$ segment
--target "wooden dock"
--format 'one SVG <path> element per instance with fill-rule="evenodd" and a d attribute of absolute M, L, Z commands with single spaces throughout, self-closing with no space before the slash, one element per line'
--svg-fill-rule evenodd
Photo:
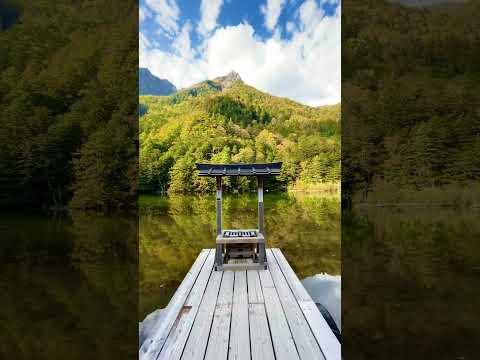
<path fill-rule="evenodd" d="M 341 351 L 340 344 L 280 250 L 267 249 L 268 270 L 213 271 L 215 249 L 203 249 L 166 308 L 163 320 L 150 337 L 143 342 L 139 352 L 140 360 L 318 360 L 341 360 Z"/>

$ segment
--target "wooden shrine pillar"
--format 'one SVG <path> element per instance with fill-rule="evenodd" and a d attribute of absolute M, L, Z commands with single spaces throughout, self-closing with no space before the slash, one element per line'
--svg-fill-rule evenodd
<path fill-rule="evenodd" d="M 258 229 L 260 234 L 264 237 L 264 213 L 263 192 L 263 188 L 264 180 L 262 176 L 257 176 L 258 199 Z M 258 256 L 259 262 L 262 266 L 266 259 L 265 243 L 258 243 Z"/>
<path fill-rule="evenodd" d="M 257 175 L 258 200 L 258 228 L 260 233 L 263 234 L 264 232 L 264 215 L 263 194 L 263 177 Z"/>
<path fill-rule="evenodd" d="M 217 216 L 216 218 L 217 236 L 222 234 L 222 176 L 216 176 L 216 210 Z M 223 264 L 223 258 L 222 260 L 223 252 L 223 244 L 216 244 L 215 263 L 215 267 L 219 266 Z"/>

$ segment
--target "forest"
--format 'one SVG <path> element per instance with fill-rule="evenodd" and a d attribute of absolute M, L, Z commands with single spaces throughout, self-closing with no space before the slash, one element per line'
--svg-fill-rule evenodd
<path fill-rule="evenodd" d="M 311 189 L 321 184 L 340 184 L 340 104 L 315 108 L 305 106 L 285 98 L 274 97 L 236 80 L 226 87 L 214 80 L 209 80 L 167 96 L 140 96 L 139 103 L 141 115 L 139 125 L 140 157 L 140 190 L 175 193 L 204 193 L 214 190 L 214 178 L 200 178 L 195 171 L 195 162 L 231 163 L 283 161 L 282 173 L 277 179 L 269 182 L 268 189 L 283 191 L 294 188 Z M 252 190 L 255 185 L 249 178 L 226 178 L 224 189 L 228 192 L 243 192 Z"/>
<path fill-rule="evenodd" d="M 3 30 L 0 34 L 2 49 L 0 56 L 0 119 L 0 207 L 26 207 L 50 209 L 73 208 L 115 209 L 136 206 L 138 156 L 137 137 L 137 102 L 134 94 L 138 94 L 138 9 L 136 1 L 125 0 L 122 7 L 115 1 L 96 0 L 77 2 L 68 0 L 50 1 L 10 0 L 2 4 L 2 12 L 8 15 L 1 20 Z"/>
<path fill-rule="evenodd" d="M 480 110 L 480 94 L 478 85 L 480 80 L 480 3 L 476 1 L 423 8 L 413 8 L 387 2 L 363 2 L 347 0 L 342 5 L 349 10 L 342 20 L 342 198 L 348 202 L 352 200 L 389 202 L 410 201 L 447 196 L 449 202 L 459 201 L 458 196 L 470 198 L 473 190 L 480 195 Z"/>

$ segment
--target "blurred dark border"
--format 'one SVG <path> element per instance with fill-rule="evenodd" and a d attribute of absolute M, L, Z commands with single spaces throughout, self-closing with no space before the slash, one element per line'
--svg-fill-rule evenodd
<path fill-rule="evenodd" d="M 478 323 L 479 311 L 471 301 L 480 295 L 475 284 L 479 274 L 480 249 L 477 244 L 480 231 L 478 220 L 480 213 L 480 38 L 480 3 L 476 1 L 364 1 L 344 0 L 342 6 L 342 279 L 342 350 L 344 359 L 473 359 L 479 356 L 476 344 L 480 338 Z"/>
<path fill-rule="evenodd" d="M 138 356 L 138 222 L 137 206 L 138 162 L 137 108 L 138 96 L 138 2 L 129 0 L 51 1 L 6 0 L 0 3 L 0 236 L 0 340 L 0 359 L 51 359 L 55 358 L 82 359 L 130 359 Z"/>

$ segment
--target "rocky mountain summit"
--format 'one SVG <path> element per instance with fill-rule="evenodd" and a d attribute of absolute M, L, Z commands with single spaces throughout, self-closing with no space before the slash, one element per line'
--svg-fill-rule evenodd
<path fill-rule="evenodd" d="M 195 97 L 205 93 L 214 92 L 223 92 L 232 87 L 236 83 L 245 85 L 242 80 L 239 74 L 233 71 L 224 76 L 217 77 L 211 80 L 206 80 L 199 83 L 193 85 L 189 87 L 178 90 L 174 95 L 173 101 L 176 102 L 180 101 L 186 97 L 191 96 Z"/>
<path fill-rule="evenodd" d="M 212 80 L 213 82 L 218 83 L 221 85 L 222 89 L 225 89 L 231 86 L 234 82 L 238 81 L 243 82 L 240 76 L 237 72 L 233 71 L 232 71 L 225 76 L 218 77 Z"/>

